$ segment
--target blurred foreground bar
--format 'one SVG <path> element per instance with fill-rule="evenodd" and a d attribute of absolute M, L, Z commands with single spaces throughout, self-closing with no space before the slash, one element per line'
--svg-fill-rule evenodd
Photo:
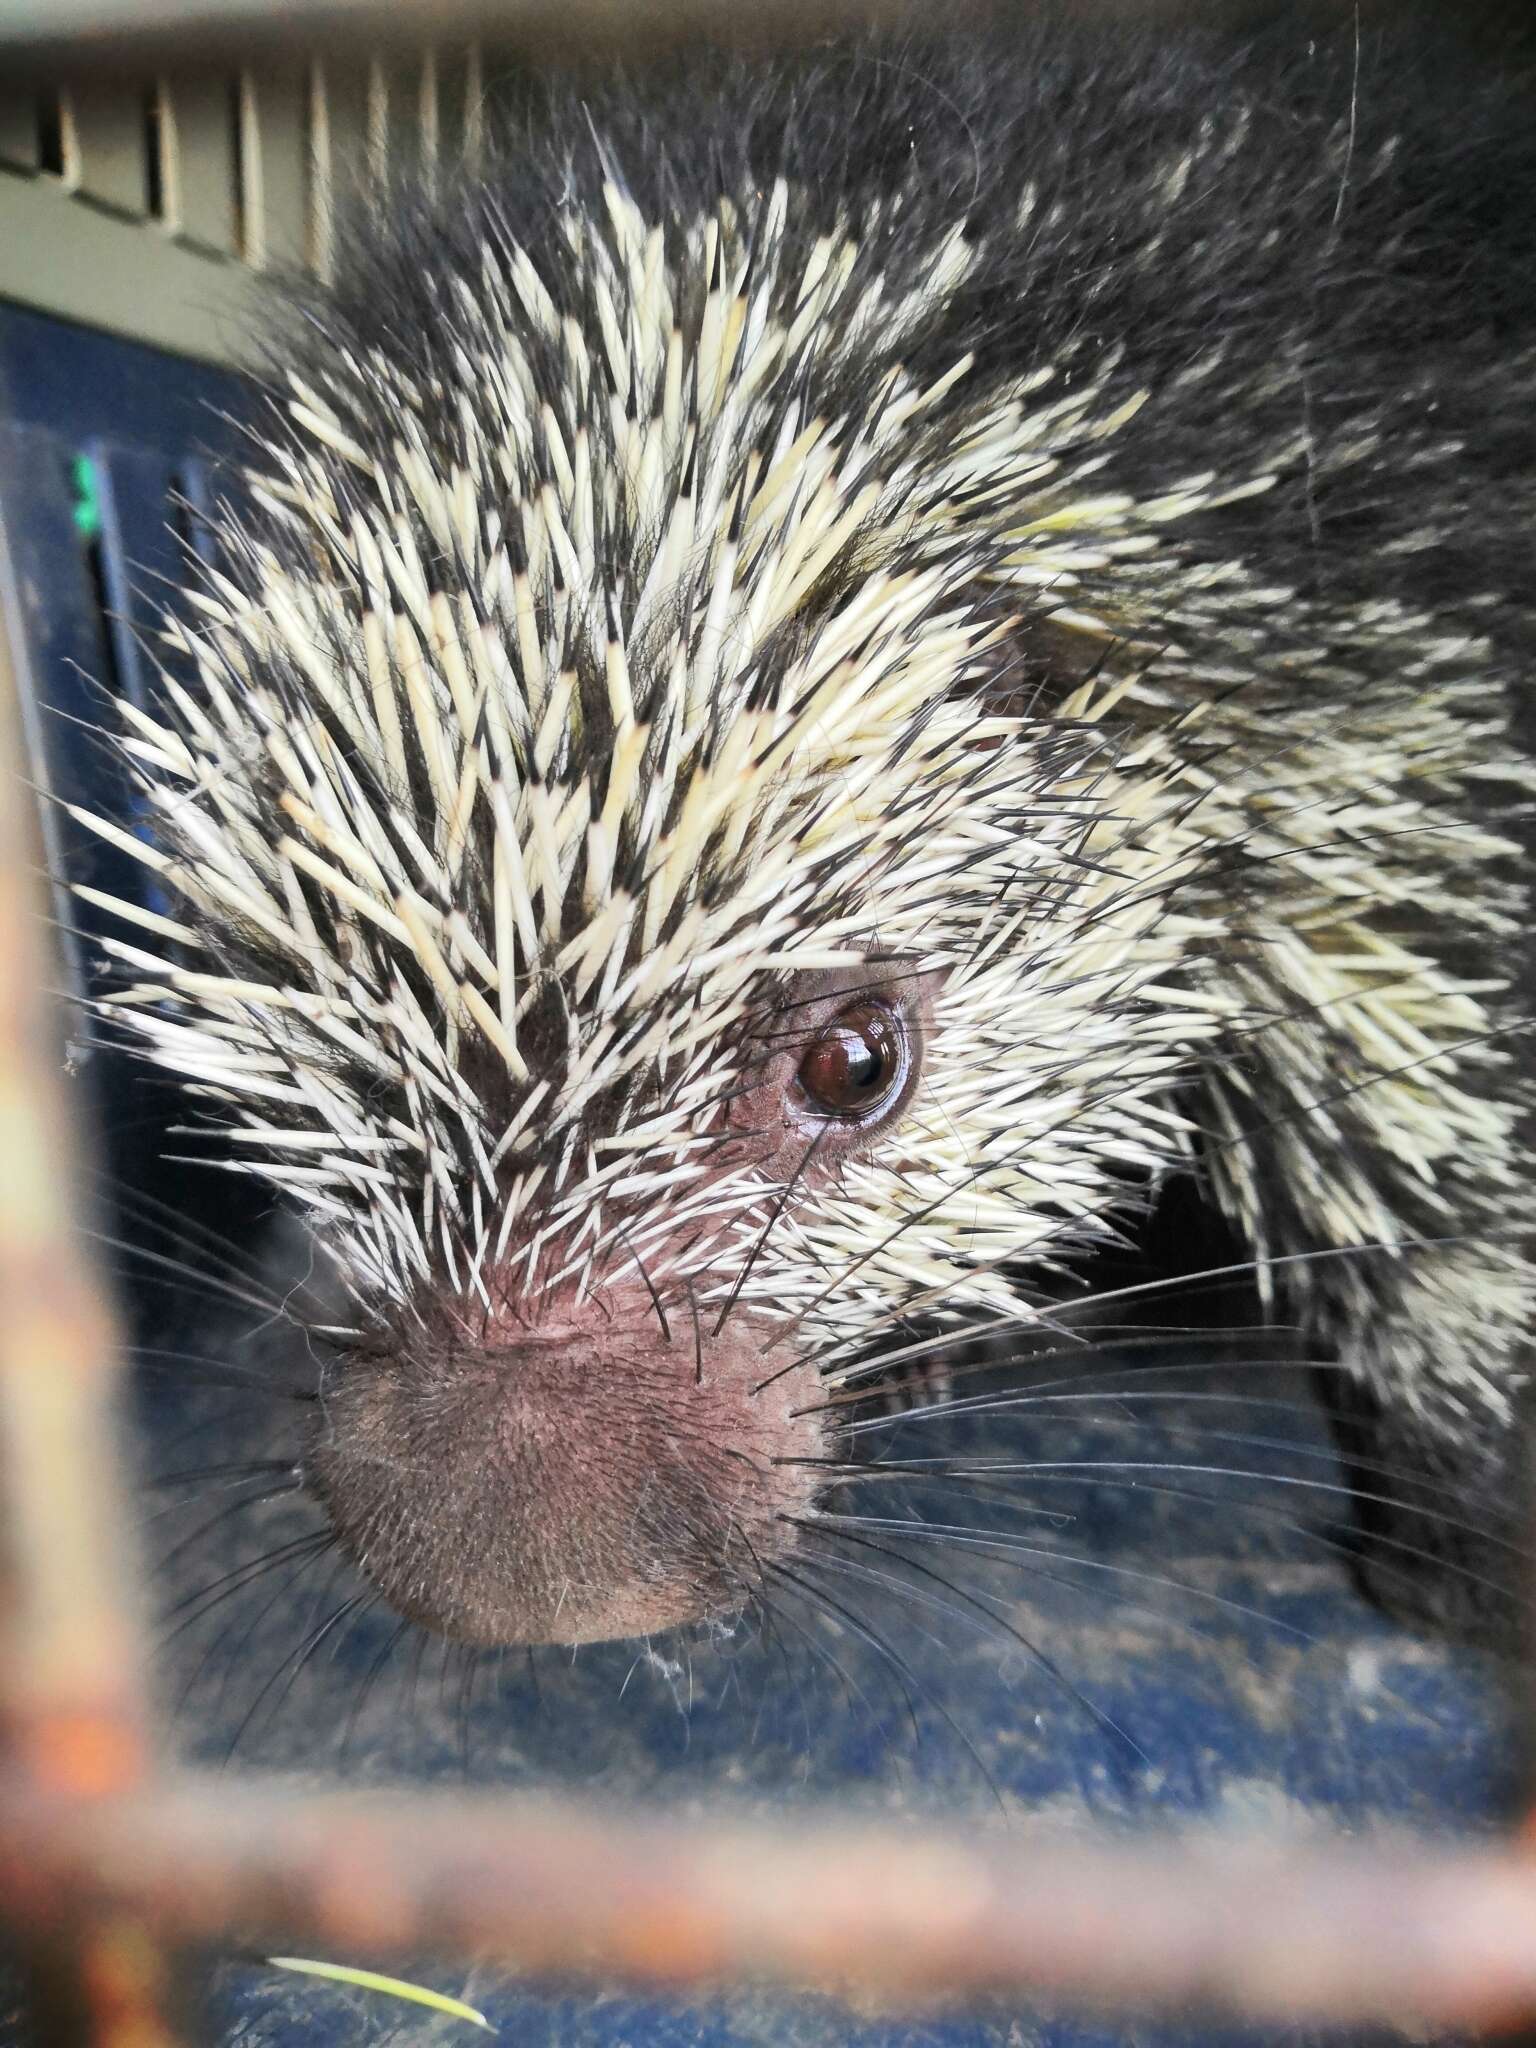
<path fill-rule="evenodd" d="M 31 788 L 24 774 L 20 738 L 22 692 L 9 649 L 23 644 L 8 628 L 25 596 L 12 567 L 0 516 L 0 1761 L 0 1769 L 54 1816 L 61 1840 L 92 1827 L 88 1813 L 135 1793 L 153 1770 L 153 1733 L 144 1685 L 145 1655 L 113 1421 L 119 1362 L 114 1323 L 81 1237 L 82 1202 L 60 1044 L 48 992 L 59 976 L 47 938 Z M 88 1889 L 56 1894 L 48 1922 L 16 1950 L 38 2042 L 57 2048 L 171 2048 L 169 1963 L 131 1900 L 103 1903 Z M 42 1878 L 51 1842 L 0 1882 L 0 1902 L 14 1934 L 26 1886 Z"/>
<path fill-rule="evenodd" d="M 1512 1849 L 1462 1849 L 1405 1840 L 1270 1843 L 1209 1837 L 1097 1841 L 1000 1826 L 934 1834 L 810 1812 L 792 1826 L 613 1813 L 561 1799 L 299 1796 L 220 1779 L 182 1781 L 92 1806 L 64 1804 L 19 1784 L 0 1786 L 0 1890 L 22 1939 L 44 1942 L 83 1898 L 104 1914 L 131 1910 L 165 1943 L 234 1940 L 262 1953 L 292 1947 L 357 1963 L 425 1952 L 557 1984 L 574 1978 L 678 1989 L 744 1978 L 855 1996 L 862 2010 L 928 2010 L 1024 1996 L 1113 2011 L 1231 2014 L 1261 2023 L 1388 2022 L 1430 2029 L 1504 2027 L 1536 2008 L 1536 1862 Z"/>

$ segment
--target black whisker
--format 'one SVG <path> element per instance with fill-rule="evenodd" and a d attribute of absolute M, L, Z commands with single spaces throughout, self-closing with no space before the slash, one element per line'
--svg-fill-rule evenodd
<path fill-rule="evenodd" d="M 366 1593 L 353 1594 L 337 1605 L 325 1622 L 312 1629 L 290 1655 L 282 1661 L 261 1688 L 230 1739 L 225 1759 L 226 1765 L 232 1761 L 266 1701 L 278 1689 L 273 1712 L 278 1712 L 305 1667 L 336 1628 L 360 1608 L 370 1604 L 376 1596 Z"/>
<path fill-rule="evenodd" d="M 827 1126 L 822 1128 L 812 1139 L 780 1191 L 761 1229 L 740 1268 L 712 1332 L 713 1338 L 720 1335 L 770 1234 L 781 1217 L 794 1190 L 809 1167 L 826 1135 Z"/>
<path fill-rule="evenodd" d="M 1015 1565 L 1029 1577 L 1080 1590 L 1080 1582 L 1044 1568 L 1036 1560 L 1070 1564 L 1075 1569 L 1124 1578 L 1193 1598 L 1311 1646 L 1318 1641 L 1311 1633 L 1249 1604 L 1169 1576 L 1027 1542 L 1007 1531 L 968 1529 L 962 1525 L 886 1517 L 852 1516 L 818 1509 L 815 1521 L 828 1526 L 878 1530 L 907 1540 L 969 1549 L 1000 1562 Z M 1160 1610 L 1130 1605 L 1129 1611 L 1160 1622 L 1169 1620 Z M 1179 1624 L 1210 1641 L 1209 1633 L 1183 1621 Z"/>
<path fill-rule="evenodd" d="M 833 1573 L 867 1584 L 885 1585 L 901 1591 L 909 1601 L 943 1610 L 942 1604 L 915 1594 L 911 1587 L 894 1578 L 836 1555 L 809 1554 L 802 1549 L 799 1560 L 808 1570 Z M 1001 1790 L 975 1744 L 955 1717 L 935 1694 L 929 1692 L 926 1696 L 970 1758 L 991 1796 L 1002 1810 L 1003 1804 Z M 905 1625 L 942 1655 L 947 1655 L 947 1647 L 939 1637 L 908 1614 Z M 831 1599 L 821 1588 L 823 1598 Z"/>
<path fill-rule="evenodd" d="M 225 1505 L 155 1559 L 156 1572 L 163 1577 L 173 1564 L 185 1551 L 201 1541 L 207 1534 L 245 1508 L 260 1505 L 299 1490 L 300 1480 L 295 1476 L 288 1484 L 279 1486 L 259 1485 L 254 1490 Z"/>
<path fill-rule="evenodd" d="M 162 1618 L 165 1623 L 179 1617 L 174 1628 L 162 1632 L 161 1643 L 168 1643 L 228 1597 L 268 1571 L 293 1558 L 318 1553 L 331 1546 L 334 1540 L 329 1530 L 319 1530 L 290 1539 L 254 1560 L 249 1560 L 223 1574 L 208 1585 L 176 1602 Z"/>
<path fill-rule="evenodd" d="M 371 1662 L 351 1705 L 344 1725 L 338 1760 L 344 1763 L 369 1696 L 401 1640 L 415 1625 L 408 1619 L 401 1619 L 387 1635 L 383 1644 Z"/>
<path fill-rule="evenodd" d="M 1026 1467 L 1031 1485 L 1081 1486 L 1090 1474 L 1093 1486 L 1185 1501 L 1206 1508 L 1218 1506 L 1227 1513 L 1235 1510 L 1231 1497 L 1139 1478 L 1115 1477 L 1116 1472 L 1166 1471 L 1291 1486 L 1306 1492 L 1321 1492 L 1355 1498 L 1348 1487 L 1258 1471 L 1175 1463 L 1084 1460 L 1055 1470 Z M 978 1466 L 946 1468 L 940 1459 L 906 1469 L 894 1466 L 855 1469 L 860 1485 L 907 1480 L 935 1486 L 953 1486 L 970 1492 L 1013 1500 L 1012 1489 L 1001 1487 L 991 1473 L 1012 1468 Z M 1403 1538 L 1372 1532 L 1371 1550 L 1387 1549 L 1515 1601 L 1516 1593 L 1492 1579 Z M 1245 1499 L 1240 1505 L 1242 1514 L 1274 1522 L 1298 1537 L 1353 1561 L 1360 1555 L 1359 1543 L 1345 1536 L 1331 1535 L 1265 1502 Z M 1485 1532 L 1462 1524 L 1465 1532 L 1481 1539 Z M 1389 1505 L 1401 1505 L 1388 1496 L 1375 1496 Z"/>
<path fill-rule="evenodd" d="M 908 1557 L 898 1559 L 904 1567 L 945 1588 L 1022 1648 L 1030 1661 L 1056 1681 L 1091 1718 L 1125 1745 L 1145 1765 L 1151 1768 L 1151 1760 L 1124 1728 L 1076 1687 L 1047 1652 L 996 1611 L 991 1602 L 956 1585 L 942 1575 Z M 890 1557 L 889 1549 L 840 1527 L 827 1532 L 842 1541 Z M 806 1518 L 795 1518 L 796 1527 L 807 1527 Z"/>

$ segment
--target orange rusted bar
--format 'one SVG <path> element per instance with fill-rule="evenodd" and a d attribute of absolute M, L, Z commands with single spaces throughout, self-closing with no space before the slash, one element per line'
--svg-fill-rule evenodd
<path fill-rule="evenodd" d="M 120 1800 L 61 1806 L 28 1787 L 0 1788 L 0 1888 L 21 1931 L 44 1940 L 80 1897 L 140 1915 L 163 1939 L 291 1946 L 353 1964 L 421 1951 L 561 1983 L 574 1978 L 676 1991 L 747 1978 L 856 1997 L 862 2009 L 925 2010 L 1002 1998 L 1037 1997 L 1110 2010 L 1234 2015 L 1263 2024 L 1346 2022 L 1487 2029 L 1536 2010 L 1536 1864 L 1517 1847 L 1457 1847 L 1415 1840 L 1266 1842 L 1211 1835 L 1107 1841 L 999 1826 L 933 1834 L 831 1814 L 780 1824 L 619 1814 L 560 1799 L 304 1796 L 192 1779 Z"/>
<path fill-rule="evenodd" d="M 143 1691 L 144 1662 L 112 1424 L 117 1352 L 112 1318 L 73 1221 L 73 1151 L 60 1048 L 46 991 L 54 978 L 35 867 L 34 799 L 23 776 L 0 604 L 0 1736 L 8 1771 L 60 1812 L 82 1812 L 139 1786 L 149 1766 L 149 1723 Z M 163 2017 L 164 1961 L 129 1909 L 106 1917 L 71 1908 L 26 1961 L 49 2041 L 156 2048 L 172 2038 Z M 11 588 L 0 529 L 0 599 Z"/>

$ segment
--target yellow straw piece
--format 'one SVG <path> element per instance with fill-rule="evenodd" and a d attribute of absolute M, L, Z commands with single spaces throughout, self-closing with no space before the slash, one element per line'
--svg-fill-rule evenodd
<path fill-rule="evenodd" d="M 488 2031 L 493 2031 L 484 2014 L 461 2000 L 410 1982 L 357 1967 L 299 1958 L 274 1956 L 266 1959 L 271 1966 L 313 1976 L 402 1999 L 475 2024 Z"/>

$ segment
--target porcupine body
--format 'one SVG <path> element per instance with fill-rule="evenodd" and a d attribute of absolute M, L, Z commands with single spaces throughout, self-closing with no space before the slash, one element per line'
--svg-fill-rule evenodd
<path fill-rule="evenodd" d="M 1518 982 L 1527 919 L 1512 821 L 1531 787 L 1511 708 L 1531 653 L 1536 448 L 1536 129 L 1518 81 L 1464 90 L 1408 36 L 1098 37 L 1059 25 L 746 63 L 701 57 L 666 78 L 509 93 L 480 160 L 433 192 L 396 193 L 343 238 L 334 288 L 302 305 L 286 336 L 238 513 L 159 719 L 122 707 L 157 836 L 123 841 L 159 871 L 172 908 L 125 926 L 109 1008 L 153 1059 L 208 1095 L 240 1158 L 304 1206 L 350 1297 L 303 1462 L 305 1482 L 368 1577 L 403 1613 L 470 1642 L 570 1641 L 646 1633 L 747 1603 L 786 1567 L 842 1459 L 838 1401 L 907 1364 L 941 1367 L 956 1331 L 1071 1325 L 1054 1282 L 1130 1229 L 1169 1174 L 1190 1172 L 1255 1253 L 1273 1310 L 1327 1360 L 1385 1597 L 1483 1634 L 1497 1623 L 1501 1509 L 1532 1298 Z"/>

